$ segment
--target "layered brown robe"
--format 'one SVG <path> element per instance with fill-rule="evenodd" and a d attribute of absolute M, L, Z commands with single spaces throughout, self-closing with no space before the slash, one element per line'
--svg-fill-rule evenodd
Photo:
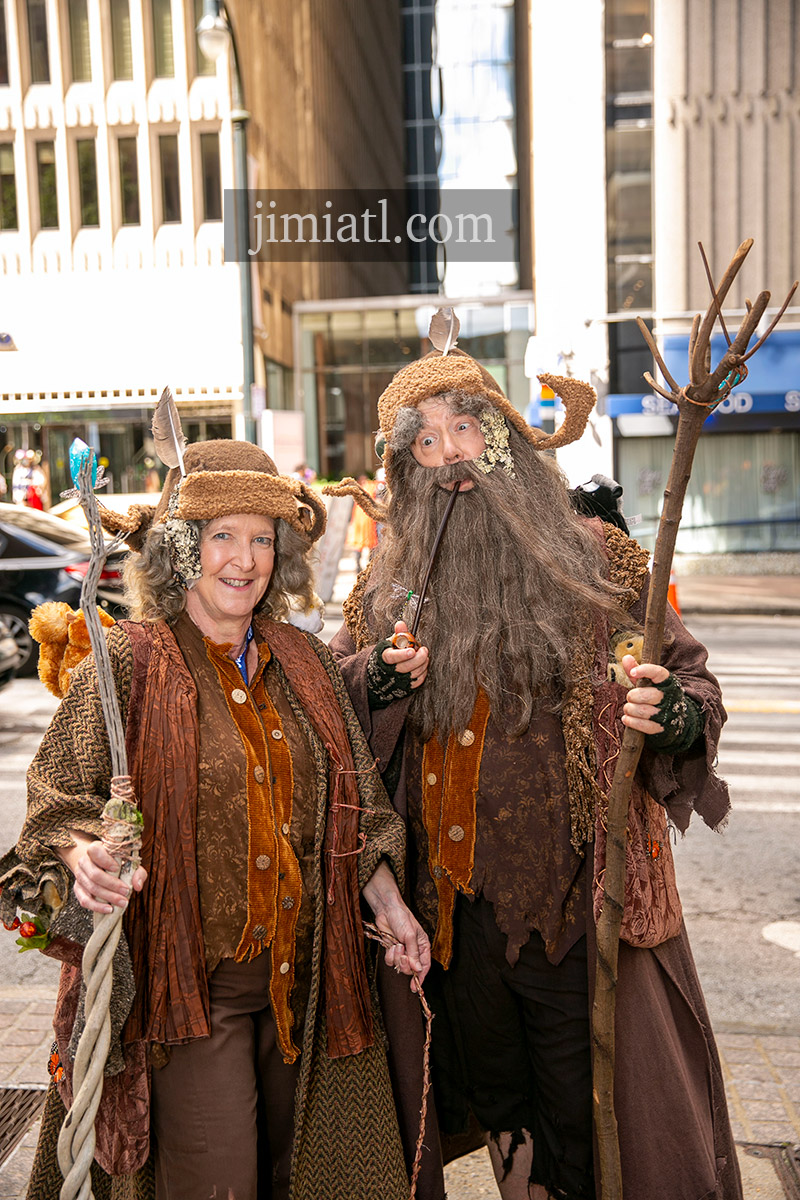
<path fill-rule="evenodd" d="M 649 950 L 620 943 L 616 1015 L 615 1101 L 626 1200 L 741 1200 L 741 1182 L 728 1118 L 721 1067 L 684 926 L 679 933 Z M 492 901 L 511 963 L 533 927 L 543 935 L 551 961 L 556 962 L 585 931 L 589 950 L 588 998 L 591 1005 L 595 965 L 592 845 L 579 855 L 571 843 L 566 744 L 558 718 L 540 708 L 522 739 L 509 743 L 489 719 L 483 737 L 474 813 L 474 858 L 469 870 L 469 888 Z M 432 938 L 441 940 L 443 891 L 424 818 L 424 749 L 405 726 L 410 697 L 371 712 L 368 695 L 368 612 L 351 601 L 347 604 L 348 625 L 330 642 L 375 755 L 399 777 L 393 801 L 409 825 L 413 904 Z M 706 652 L 669 609 L 663 661 L 705 713 L 705 735 L 688 754 L 679 757 L 644 751 L 637 781 L 665 810 L 676 829 L 684 832 L 694 811 L 715 829 L 725 821 L 729 807 L 727 790 L 712 770 L 724 714 L 717 682 L 706 668 Z M 608 715 L 595 703 L 588 728 L 597 753 L 597 775 L 601 778 L 609 742 Z M 609 689 L 605 674 L 608 647 L 597 634 L 591 685 L 595 697 Z M 643 623 L 648 582 L 641 577 L 630 617 Z M 471 1145 L 444 1138 L 446 1156 L 453 1157 Z M 615 546 L 626 553 L 617 537 L 608 537 L 612 572 Z M 392 1056 L 402 1062 L 406 1053 L 398 1046 Z M 454 833 L 463 846 L 463 828 L 457 824 Z M 617 696 L 616 718 L 625 696 Z"/>

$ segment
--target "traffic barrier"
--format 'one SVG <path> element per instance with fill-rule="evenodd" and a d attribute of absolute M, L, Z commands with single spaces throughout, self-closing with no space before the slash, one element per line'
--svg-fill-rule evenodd
<path fill-rule="evenodd" d="M 673 565 L 671 568 L 668 589 L 668 600 L 678 616 L 682 616 L 677 594 L 677 588 L 676 573 Z"/>

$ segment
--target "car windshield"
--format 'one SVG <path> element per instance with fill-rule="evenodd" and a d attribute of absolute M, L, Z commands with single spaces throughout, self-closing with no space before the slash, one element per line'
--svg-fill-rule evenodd
<path fill-rule="evenodd" d="M 24 532 L 48 539 L 66 548 L 90 555 L 91 550 L 86 530 L 37 509 L 3 503 L 0 507 L 0 520 Z"/>

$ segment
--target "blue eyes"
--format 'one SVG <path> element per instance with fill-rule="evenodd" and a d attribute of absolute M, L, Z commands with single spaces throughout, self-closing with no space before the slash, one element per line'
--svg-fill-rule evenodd
<path fill-rule="evenodd" d="M 274 539 L 268 535 L 264 535 L 253 538 L 252 541 L 256 544 L 263 547 L 270 548 L 273 544 Z M 219 531 L 212 535 L 212 540 L 221 540 L 223 541 L 230 540 L 231 536 L 227 531 Z"/>

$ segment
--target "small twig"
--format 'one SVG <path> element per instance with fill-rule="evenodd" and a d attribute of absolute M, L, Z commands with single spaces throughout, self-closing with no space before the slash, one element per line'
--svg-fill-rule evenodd
<path fill-rule="evenodd" d="M 662 374 L 671 388 L 675 391 L 679 390 L 679 387 L 668 370 L 661 354 L 658 346 L 650 330 L 647 325 L 641 317 L 637 317 L 637 325 L 649 348 Z M 646 374 L 646 378 L 650 381 L 650 377 Z M 656 390 L 661 390 L 656 387 Z M 666 393 L 661 392 L 662 395 Z"/>
<path fill-rule="evenodd" d="M 704 248 L 702 242 L 698 242 L 699 249 L 706 274 L 708 283 L 717 312 L 721 327 L 729 348 L 731 345 L 731 341 L 726 327 L 719 300 L 714 284 L 713 278 Z M 671 384 L 676 391 L 680 389 L 676 385 Z"/>
<path fill-rule="evenodd" d="M 757 350 L 761 347 L 773 331 L 786 310 L 800 282 L 796 280 L 790 290 L 781 308 L 771 323 L 766 331 L 748 353 L 744 355 L 743 361 L 746 361 L 755 354 Z"/>
<path fill-rule="evenodd" d="M 423 991 L 422 983 L 417 972 L 413 972 L 413 978 L 425 1020 L 425 1040 L 423 1050 L 423 1083 L 420 1113 L 420 1126 L 415 1151 L 415 1156 L 412 1170 L 409 1200 L 415 1200 L 424 1144 L 427 1116 L 428 1098 L 431 1086 L 430 1055 L 433 1015 Z M 404 944 L 390 932 L 379 929 L 374 923 L 364 921 L 363 926 L 365 936 L 380 943 L 385 949 Z"/>

